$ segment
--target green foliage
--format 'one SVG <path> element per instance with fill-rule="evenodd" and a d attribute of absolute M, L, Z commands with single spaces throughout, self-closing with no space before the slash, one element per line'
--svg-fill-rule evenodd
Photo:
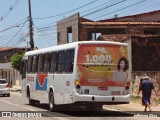
<path fill-rule="evenodd" d="M 12 55 L 10 59 L 11 59 L 12 65 L 12 67 L 19 71 L 20 71 L 21 62 L 24 55 L 22 54 L 15 54 L 13 55 Z"/>

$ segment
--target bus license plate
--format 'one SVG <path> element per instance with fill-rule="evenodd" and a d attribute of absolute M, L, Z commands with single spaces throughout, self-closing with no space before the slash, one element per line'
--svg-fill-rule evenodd
<path fill-rule="evenodd" d="M 108 90 L 108 87 L 98 87 L 98 90 Z"/>
<path fill-rule="evenodd" d="M 111 95 L 120 95 L 120 91 L 111 91 Z"/>

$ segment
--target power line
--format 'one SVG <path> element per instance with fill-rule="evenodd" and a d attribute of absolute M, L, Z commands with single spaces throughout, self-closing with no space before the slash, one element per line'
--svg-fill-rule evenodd
<path fill-rule="evenodd" d="M 133 6 L 138 4 L 144 2 L 144 0 L 141 1 L 134 4 L 128 5 L 130 6 L 124 7 L 122 8 L 109 13 L 102 15 L 98 17 L 92 18 L 95 19 L 100 18 L 110 14 L 112 14 L 116 12 L 120 11 Z"/>
<path fill-rule="evenodd" d="M 21 0 L 17 0 L 12 4 L 13 5 L 9 7 L 9 8 L 1 18 L 0 17 L 1 22 L 6 18 L 15 7 L 20 1 Z"/>
<path fill-rule="evenodd" d="M 99 12 L 105 9 L 106 7 L 106 6 L 100 9 L 95 10 L 95 8 L 100 7 L 105 4 L 108 3 L 108 5 L 111 1 L 107 2 L 106 2 L 97 6 L 92 8 L 86 11 L 88 11 L 94 9 L 95 11 L 91 13 L 86 14 L 81 17 L 83 17 L 88 15 L 89 14 L 91 15 L 95 13 L 95 12 Z M 52 26 L 48 26 L 40 28 L 39 29 L 39 30 L 44 29 L 45 31 L 45 29 L 49 29 L 57 25 L 50 25 Z M 118 10 L 108 13 L 110 14 L 120 10 L 121 12 L 121 9 L 119 9 Z M 113 3 L 111 6 L 107 6 L 107 7 L 111 7 L 115 5 Z M 84 12 L 80 12 L 82 13 L 86 12 L 85 10 Z M 95 18 L 91 19 L 94 20 Z M 124 1 L 119 1 L 122 2 Z M 127 8 L 122 8 L 125 9 Z M 103 14 L 102 17 L 104 16 Z M 131 5 L 130 7 L 132 7 Z M 97 18 L 99 17 L 95 17 Z M 145 1 L 146 0 L 144 0 L 144 1 Z M 143 1 L 142 0 L 142 2 L 143 2 Z M 116 2 L 116 4 L 117 4 L 117 3 Z M 137 3 L 136 2 L 136 4 L 137 4 Z M 127 12 L 128 12 L 128 11 L 127 10 Z M 42 30 L 42 31 L 43 31 L 44 30 Z"/>
<path fill-rule="evenodd" d="M 3 41 L 9 41 L 6 39 L 11 39 L 9 38 L 13 37 L 13 35 L 9 35 L 7 36 L 1 36 L 0 39 L 1 43 Z M 16 37 L 18 37 L 24 35 L 24 33 L 23 33 L 16 35 Z"/>
<path fill-rule="evenodd" d="M 95 10 L 95 8 L 98 8 L 110 3 L 114 3 L 113 2 L 118 0 L 110 0 L 110 1 L 103 3 L 95 7 L 89 9 L 82 12 L 80 13 L 82 14 L 88 12 L 92 10 Z"/>
<path fill-rule="evenodd" d="M 21 30 L 27 21 L 28 20 L 26 20 L 18 31 L 7 43 L 2 46 L 5 46 L 11 42 L 18 34 Z"/>
<path fill-rule="evenodd" d="M 48 28 L 56 26 L 56 24 L 58 22 L 54 21 L 53 22 L 43 25 L 37 27 L 40 27 L 39 30 Z M 106 2 L 101 4 L 97 6 L 82 12 L 80 13 L 84 13 L 94 9 L 98 7 L 104 6 L 106 4 L 110 4 L 108 3 L 115 1 L 113 0 L 108 1 L 110 2 Z M 55 25 L 50 25 L 54 23 Z M 118 0 L 114 0 L 116 1 Z M 48 26 L 49 25 L 51 26 Z M 44 27 L 45 26 L 47 27 Z"/>
<path fill-rule="evenodd" d="M 38 31 L 44 35 L 47 35 L 53 38 L 54 37 L 49 34 L 44 34 L 44 32 L 40 31 L 38 27 L 35 26 Z"/>
<path fill-rule="evenodd" d="M 156 6 L 159 6 L 160 2 L 159 1 L 156 3 L 151 5 L 150 3 L 148 6 L 143 6 L 142 4 L 142 7 L 138 7 L 138 9 L 132 10 L 132 14 L 134 12 L 138 12 L 136 11 L 140 12 L 140 10 L 145 10 L 149 8 L 152 8 Z M 126 11 L 125 14 L 129 14 L 130 12 L 131 11 Z M 131 13 L 130 15 L 132 15 Z M 124 12 L 123 13 L 124 15 Z"/>
<path fill-rule="evenodd" d="M 52 42 L 47 39 L 46 40 L 46 36 L 47 36 L 53 39 L 54 40 L 55 39 L 56 41 L 55 37 L 51 36 L 53 35 L 47 34 L 45 33 L 47 32 L 43 32 L 39 31 L 39 27 L 38 29 L 35 25 L 36 31 L 37 29 L 39 33 L 41 33 L 43 38 L 45 38 L 45 41 L 49 44 L 47 45 L 52 45 L 54 43 L 50 43 Z M 38 43 L 40 43 L 39 41 Z"/>
<path fill-rule="evenodd" d="M 74 11 L 89 5 L 97 1 L 98 0 L 94 0 L 94 1 L 88 3 L 84 5 L 69 11 L 55 15 L 47 17 L 37 18 L 32 18 L 35 19 L 46 19 L 55 17 L 63 15 Z"/>
<path fill-rule="evenodd" d="M 103 10 L 114 6 L 116 5 L 124 2 L 128 0 L 122 0 L 122 1 L 112 4 L 108 6 L 106 6 L 104 7 L 89 13 L 82 16 L 83 17 L 88 16 Z"/>
<path fill-rule="evenodd" d="M 13 28 L 18 27 L 22 24 L 24 23 L 20 23 L 26 19 L 27 18 L 23 19 L 17 23 L 7 28 L 0 31 L 0 33 L 7 31 Z"/>
<path fill-rule="evenodd" d="M 26 41 L 26 39 L 28 35 L 25 36 L 18 41 L 14 44 L 9 47 L 13 47 L 25 41 Z"/>
<path fill-rule="evenodd" d="M 54 24 L 58 23 L 54 21 L 53 22 L 46 24 L 39 26 L 37 27 L 42 27 Z"/>
<path fill-rule="evenodd" d="M 58 25 L 53 25 L 51 26 L 39 28 L 37 27 L 39 31 L 43 31 L 47 30 L 52 29 Z"/>

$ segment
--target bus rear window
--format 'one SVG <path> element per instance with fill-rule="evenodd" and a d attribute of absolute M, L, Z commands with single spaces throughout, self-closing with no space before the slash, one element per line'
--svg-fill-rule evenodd
<path fill-rule="evenodd" d="M 65 72 L 68 73 L 72 73 L 73 71 L 74 57 L 74 49 L 71 49 L 66 51 L 65 65 Z"/>

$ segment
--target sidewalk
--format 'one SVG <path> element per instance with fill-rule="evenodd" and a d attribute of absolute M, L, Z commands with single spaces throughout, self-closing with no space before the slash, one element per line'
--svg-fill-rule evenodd
<path fill-rule="evenodd" d="M 144 109 L 144 106 L 143 106 L 139 103 L 130 102 L 129 104 L 114 105 L 106 105 L 103 107 L 105 108 L 105 106 L 110 108 L 115 109 L 121 111 L 133 111 L 137 112 L 138 111 L 142 111 L 143 113 Z M 153 111 L 157 111 L 155 112 L 160 111 L 160 104 L 156 105 L 151 105 L 152 112 Z"/>
<path fill-rule="evenodd" d="M 10 89 L 10 91 L 15 92 L 22 91 L 21 86 L 12 86 Z"/>

